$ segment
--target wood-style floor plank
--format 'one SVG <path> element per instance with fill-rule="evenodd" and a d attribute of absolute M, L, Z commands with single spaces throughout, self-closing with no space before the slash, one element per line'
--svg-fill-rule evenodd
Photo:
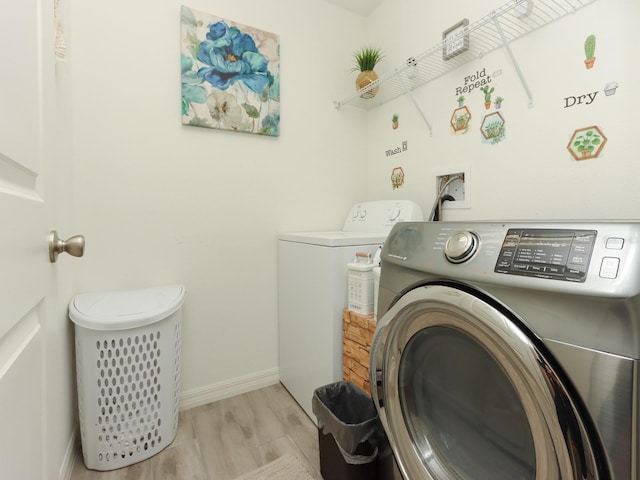
<path fill-rule="evenodd" d="M 70 480 L 232 480 L 289 453 L 296 454 L 317 479 L 321 480 L 317 436 L 317 428 L 282 385 L 277 384 L 179 413 L 178 433 L 170 446 L 150 459 L 121 469 L 108 472 L 97 472 L 86 469 L 82 463 L 76 464 Z"/>

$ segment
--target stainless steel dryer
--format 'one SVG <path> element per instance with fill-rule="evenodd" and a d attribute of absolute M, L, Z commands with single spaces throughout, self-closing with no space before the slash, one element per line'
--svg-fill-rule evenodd
<path fill-rule="evenodd" d="M 541 480 L 595 479 L 638 480 L 640 473 L 638 462 L 638 365 L 640 353 L 640 223 L 572 223 L 430 222 L 396 224 L 383 248 L 378 308 L 379 320 L 371 352 L 371 392 L 401 472 L 406 479 Z"/>

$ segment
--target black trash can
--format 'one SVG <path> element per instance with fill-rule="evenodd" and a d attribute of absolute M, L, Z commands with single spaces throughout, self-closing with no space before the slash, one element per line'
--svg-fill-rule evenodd
<path fill-rule="evenodd" d="M 377 434 L 379 427 L 378 416 L 371 397 L 351 382 L 341 381 L 315 389 L 312 401 L 312 409 L 318 420 L 318 431 L 321 474 L 324 480 L 376 480 L 378 476 L 377 459 L 378 455 Z"/>

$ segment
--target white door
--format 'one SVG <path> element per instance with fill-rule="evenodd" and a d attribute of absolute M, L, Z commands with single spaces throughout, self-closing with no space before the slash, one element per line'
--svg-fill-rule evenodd
<path fill-rule="evenodd" d="M 0 478 L 21 480 L 44 478 L 46 430 L 44 414 L 46 403 L 44 384 L 46 342 L 44 342 L 46 297 L 50 287 L 51 266 L 48 260 L 47 244 L 49 208 L 44 199 L 44 161 L 51 153 L 51 141 L 47 132 L 52 119 L 53 67 L 52 34 L 53 0 L 0 0 L 0 269 Z"/>

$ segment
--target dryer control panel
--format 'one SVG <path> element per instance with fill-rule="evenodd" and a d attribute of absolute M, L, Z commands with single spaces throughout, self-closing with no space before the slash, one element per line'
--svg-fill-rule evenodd
<path fill-rule="evenodd" d="M 507 231 L 494 271 L 500 273 L 546 278 L 576 282 L 584 282 L 595 243 L 597 232 L 593 230 L 535 229 L 522 229 L 514 228 Z"/>
<path fill-rule="evenodd" d="M 380 288 L 389 288 L 383 277 L 389 278 L 412 277 L 416 283 L 429 279 L 449 279 L 481 285 L 501 285 L 511 288 L 534 289 L 561 293 L 622 298 L 638 297 L 640 303 L 640 222 L 556 221 L 512 221 L 506 222 L 488 221 L 458 222 L 409 222 L 396 225 L 388 236 L 381 254 L 382 272 Z"/>

